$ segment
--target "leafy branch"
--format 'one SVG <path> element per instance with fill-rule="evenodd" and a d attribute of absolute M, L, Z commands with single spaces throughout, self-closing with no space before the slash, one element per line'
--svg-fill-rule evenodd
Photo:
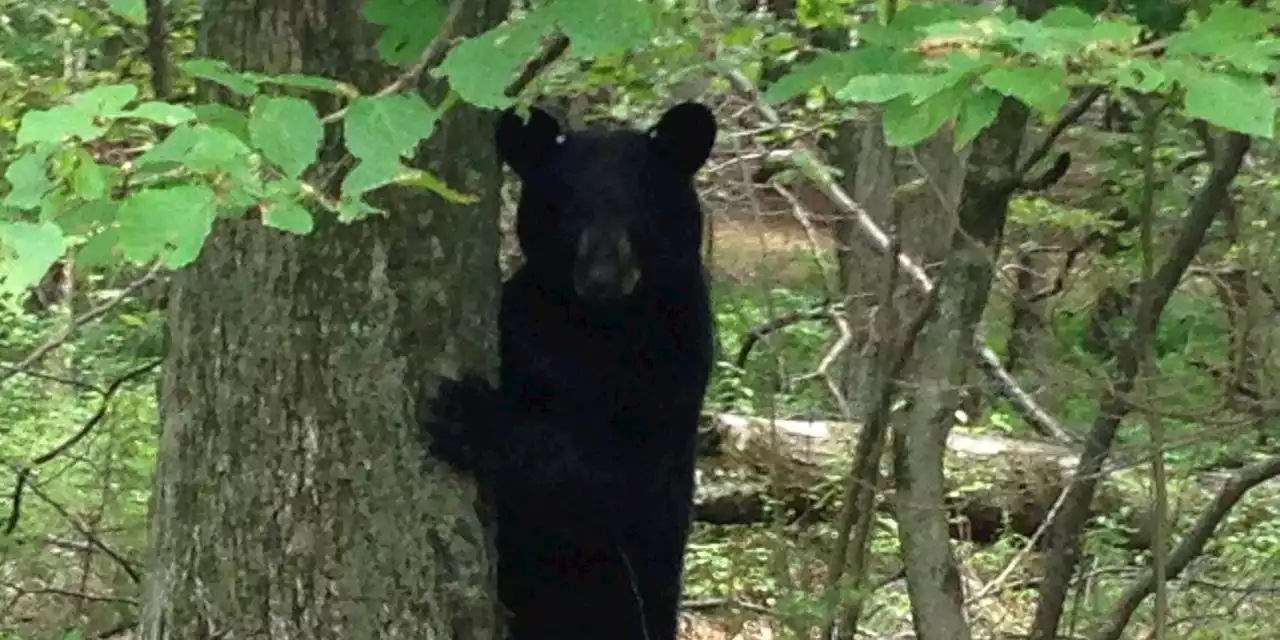
<path fill-rule="evenodd" d="M 375 98 L 402 92 L 414 86 L 423 73 L 439 65 L 453 43 L 453 38 L 465 4 L 465 0 L 450 0 L 446 15 L 433 38 L 420 54 L 417 60 L 394 80 L 375 93 Z M 341 121 L 347 114 L 349 106 L 337 110 L 320 119 L 323 124 L 331 124 Z"/>
<path fill-rule="evenodd" d="M 156 100 L 135 103 L 137 88 L 130 84 L 100 85 L 73 97 L 68 104 L 25 112 L 15 137 L 19 154 L 4 175 L 13 187 L 2 204 L 18 212 L 44 211 L 39 222 L 0 222 L 0 239 L 17 254 L 4 275 L 8 289 L 21 290 L 63 254 L 70 238 L 80 267 L 99 266 L 120 258 L 140 264 L 155 260 L 167 268 L 179 268 L 194 260 L 217 219 L 254 216 L 267 226 L 295 234 L 310 234 L 315 224 L 311 208 L 335 214 L 343 223 L 384 212 L 365 201 L 365 195 L 387 185 L 424 188 L 451 202 L 466 203 L 476 200 L 428 171 L 404 163 L 433 132 L 442 115 L 460 99 L 482 107 L 509 103 L 568 50 L 575 33 L 593 33 L 594 25 L 575 19 L 579 2 L 554 3 L 478 36 L 456 37 L 468 4 L 463 0 L 422 0 L 425 8 L 442 13 L 410 66 L 371 95 L 363 95 L 350 84 L 316 76 L 237 71 L 221 60 L 195 59 L 177 65 L 189 76 L 218 85 L 250 104 L 246 113 L 218 103 L 177 104 Z M 128 142 L 142 153 L 111 165 L 95 152 L 119 123 L 130 125 L 139 120 L 166 132 L 155 143 Z M 362 7 L 368 19 L 387 27 L 382 40 L 412 42 L 420 31 L 407 32 L 400 3 L 371 0 Z M 148 46 L 157 98 L 166 96 L 167 56 L 162 12 L 148 14 Z M 627 46 L 646 38 L 647 11 L 638 4 L 627 9 L 646 19 L 629 22 L 627 37 L 605 43 L 587 38 L 581 54 L 592 55 Z M 341 157 L 314 175 L 327 126 L 340 125 L 345 148 Z M 323 117 L 311 100 L 266 91 L 272 87 L 333 94 L 346 104 Z M 448 82 L 449 90 L 442 103 L 430 106 L 415 88 L 427 74 Z M 328 180 L 340 176 L 339 186 Z"/>

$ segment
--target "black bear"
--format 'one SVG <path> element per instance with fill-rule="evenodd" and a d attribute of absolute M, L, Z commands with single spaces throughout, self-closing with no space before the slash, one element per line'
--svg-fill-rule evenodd
<path fill-rule="evenodd" d="M 600 128 L 563 133 L 553 117 L 535 107 L 526 123 L 510 109 L 501 115 L 495 134 L 498 154 L 522 179 L 516 230 L 525 261 L 503 285 L 499 320 L 501 376 L 497 390 L 474 374 L 440 384 L 425 427 L 434 455 L 490 484 L 496 503 L 499 598 L 509 611 L 509 640 L 675 640 L 684 552 L 691 520 L 697 426 L 713 360 L 713 316 L 701 256 L 703 219 L 692 178 L 708 158 L 718 129 L 710 110 L 697 103 L 673 106 L 648 131 Z"/>

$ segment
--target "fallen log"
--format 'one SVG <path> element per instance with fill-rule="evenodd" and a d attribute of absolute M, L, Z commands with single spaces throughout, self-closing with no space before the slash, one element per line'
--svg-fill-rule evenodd
<path fill-rule="evenodd" d="M 823 494 L 838 495 L 838 490 L 823 491 L 824 484 L 832 486 L 831 469 L 846 460 L 860 427 L 852 422 L 772 419 L 732 414 L 706 414 L 703 423 L 702 451 L 695 502 L 695 519 L 712 524 L 745 524 L 770 519 L 781 512 L 790 523 L 832 516 L 834 504 L 822 498 Z M 1078 461 L 1078 452 L 1060 444 L 1013 439 L 994 435 L 968 433 L 958 428 L 948 436 L 948 470 L 953 489 L 951 501 L 954 537 L 992 544 L 1006 530 L 1030 537 L 1044 521 Z M 1111 513 L 1123 510 L 1126 502 L 1113 487 L 1098 494 L 1096 510 Z M 881 508 L 887 509 L 891 501 L 881 500 Z M 890 474 L 887 461 L 881 475 Z M 1131 513 L 1145 512 L 1135 507 Z"/>

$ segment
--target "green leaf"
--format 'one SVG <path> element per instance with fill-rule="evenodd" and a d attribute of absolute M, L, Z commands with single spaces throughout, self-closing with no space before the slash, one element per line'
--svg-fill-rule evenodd
<path fill-rule="evenodd" d="M 40 206 L 45 196 L 54 185 L 47 171 L 47 162 L 55 147 L 48 145 L 40 145 L 31 151 L 21 156 L 7 167 L 4 178 L 10 183 L 11 189 L 3 201 L 3 205 L 24 210 L 34 209 Z"/>
<path fill-rule="evenodd" d="M 130 22 L 136 25 L 143 25 L 146 20 L 146 13 L 144 0 L 107 0 L 108 7 L 115 13 Z"/>
<path fill-rule="evenodd" d="M 224 129 L 201 125 L 182 124 L 175 128 L 169 136 L 136 159 L 134 165 L 139 169 L 159 165 L 164 168 L 174 164 L 184 165 L 194 172 L 207 174 L 220 173 L 234 173 L 250 169 L 248 159 L 252 154 L 251 149 L 238 137 Z"/>
<path fill-rule="evenodd" d="M 410 155 L 420 142 L 430 136 L 438 117 L 437 113 L 416 93 L 406 93 L 355 99 L 352 103 L 344 119 L 345 143 L 352 154 L 361 159 L 402 157 Z"/>
<path fill-rule="evenodd" d="M 307 208 L 292 200 L 283 199 L 270 201 L 266 206 L 262 216 L 263 225 L 300 235 L 310 234 L 314 227 L 314 221 L 310 212 Z"/>
<path fill-rule="evenodd" d="M 1142 33 L 1142 26 L 1117 19 L 1105 19 L 1099 21 L 1090 31 L 1088 41 L 1083 46 L 1093 43 L 1105 43 L 1127 47 L 1136 44 Z"/>
<path fill-rule="evenodd" d="M 265 157 L 280 166 L 286 176 L 296 178 L 315 161 L 323 138 L 323 126 L 313 104 L 306 100 L 290 97 L 271 97 L 259 96 L 252 106 L 248 128 L 252 142 L 262 152 Z"/>
<path fill-rule="evenodd" d="M 754 24 L 739 24 L 730 28 L 721 38 L 721 43 L 723 46 L 744 47 L 752 43 L 756 38 L 760 36 L 760 28 Z"/>
<path fill-rule="evenodd" d="M 1185 20 L 1188 10 L 1188 2 L 1172 2 L 1168 0 L 1129 0 L 1129 10 L 1138 23 L 1150 29 L 1152 33 L 1158 37 L 1164 37 L 1178 30 Z"/>
<path fill-rule="evenodd" d="M 196 141 L 198 135 L 194 127 L 184 124 L 173 129 L 169 135 L 139 156 L 134 161 L 134 167 L 141 168 L 159 164 L 174 164 L 181 163 L 190 152 Z"/>
<path fill-rule="evenodd" d="M 654 27 L 649 8 L 646 3 L 639 0 L 556 0 L 546 8 L 569 38 L 573 55 L 584 58 L 590 58 L 617 51 L 623 51 L 648 43 L 652 36 Z"/>
<path fill-rule="evenodd" d="M 887 102 L 884 106 L 882 121 L 883 130 L 888 144 L 897 147 L 907 147 L 917 144 L 937 132 L 939 128 L 956 114 L 960 106 L 957 87 L 941 92 L 919 104 L 913 104 L 911 97 L 904 95 Z"/>
<path fill-rule="evenodd" d="M 102 200 L 107 197 L 108 177 L 103 167 L 96 162 L 90 154 L 78 149 L 77 162 L 71 180 L 72 190 L 76 197 L 86 201 Z"/>
<path fill-rule="evenodd" d="M 372 206 L 359 197 L 343 197 L 339 202 L 337 209 L 339 216 L 339 221 L 345 223 L 349 223 L 363 218 L 374 213 L 382 213 L 382 210 Z"/>
<path fill-rule="evenodd" d="M 122 202 L 118 214 L 118 224 L 121 250 L 126 258 L 142 264 L 158 256 L 169 268 L 178 268 L 190 263 L 197 257 L 211 228 L 215 215 L 215 194 L 207 185 L 196 183 L 137 190 Z"/>
<path fill-rule="evenodd" d="M 836 97 L 841 100 L 853 102 L 862 102 L 880 104 L 909 93 L 911 89 L 911 82 L 920 76 L 897 74 L 872 74 L 855 76 L 841 89 L 836 93 Z"/>
<path fill-rule="evenodd" d="M 1004 98 L 1001 94 L 987 88 L 980 88 L 969 93 L 962 103 L 956 118 L 956 123 L 954 133 L 954 148 L 958 150 L 969 144 L 985 129 L 992 123 L 997 116 L 999 108 Z"/>
<path fill-rule="evenodd" d="M 1034 66 L 1032 67 L 998 67 L 987 72 L 981 76 L 982 82 L 987 86 L 1003 94 L 1019 100 L 1030 107 L 1051 117 L 1056 116 L 1069 98 L 1069 88 L 1065 73 L 1060 67 Z"/>
<path fill-rule="evenodd" d="M 76 269 L 86 269 L 110 265 L 118 262 L 122 254 L 119 245 L 119 230 L 115 226 L 106 228 L 95 234 L 74 250 Z"/>
<path fill-rule="evenodd" d="M 821 51 L 813 58 L 795 66 L 787 73 L 770 85 L 761 98 L 767 104 L 777 104 L 809 91 L 819 86 L 831 87 L 835 83 L 842 87 L 856 74 L 869 74 L 886 69 L 874 69 L 869 65 L 860 64 L 866 56 L 867 47 L 848 54 L 839 54 L 827 51 Z"/>
<path fill-rule="evenodd" d="M 913 28 L 903 24 L 899 20 L 895 20 L 892 24 L 886 25 L 875 22 L 866 22 L 857 26 L 857 34 L 860 41 L 869 44 L 888 48 L 901 50 L 909 48 L 919 39 L 919 33 Z"/>
<path fill-rule="evenodd" d="M 233 134 L 247 144 L 250 139 L 248 131 L 248 114 L 220 103 L 204 103 L 192 105 L 191 109 L 198 117 L 200 121 L 210 126 L 223 129 Z"/>
<path fill-rule="evenodd" d="M 775 105 L 807 92 L 823 84 L 826 77 L 839 70 L 842 66 L 834 54 L 823 52 L 812 59 L 794 66 L 790 71 L 773 82 L 763 93 L 762 101 L 769 105 Z"/>
<path fill-rule="evenodd" d="M 503 108 L 512 104 L 512 99 L 505 95 L 506 86 L 517 70 L 540 49 L 541 38 L 553 29 L 554 23 L 549 19 L 544 7 L 514 22 L 507 23 L 475 37 L 466 39 L 453 48 L 433 74 L 437 77 L 447 77 L 452 88 L 467 102 L 480 107 Z"/>
<path fill-rule="evenodd" d="M 766 53 L 776 54 L 780 54 L 794 50 L 799 46 L 798 38 L 790 33 L 782 32 L 768 35 L 762 39 L 761 48 L 760 50 Z"/>
<path fill-rule="evenodd" d="M 1153 93 L 1161 89 L 1165 84 L 1169 77 L 1157 62 L 1146 58 L 1127 58 L 1119 61 L 1105 70 L 1104 77 L 1121 87 L 1133 89 L 1142 93 Z"/>
<path fill-rule="evenodd" d="M 84 141 L 96 139 L 105 132 L 105 128 L 94 124 L 92 116 L 83 110 L 68 106 L 60 106 L 47 110 L 29 110 L 23 116 L 20 123 L 16 141 L 19 146 L 44 142 L 61 143 L 71 138 L 77 138 Z"/>
<path fill-rule="evenodd" d="M 437 35 L 447 14 L 447 0 L 366 0 L 362 8 L 365 18 L 371 23 L 385 27 L 376 44 L 376 48 L 380 56 L 390 64 L 403 65 L 413 62 Z"/>
<path fill-rule="evenodd" d="M 236 93 L 246 96 L 254 96 L 258 91 L 257 83 L 251 74 L 241 73 L 233 70 L 225 61 L 214 59 L 192 59 L 179 62 L 177 66 L 184 72 L 190 75 L 217 83 Z"/>
<path fill-rule="evenodd" d="M 1077 7 L 1073 6 L 1057 6 L 1048 10 L 1037 20 L 1037 24 L 1043 27 L 1068 28 L 1091 28 L 1094 23 L 1094 18 Z"/>
<path fill-rule="evenodd" d="M 478 196 L 459 191 L 451 187 L 439 177 L 425 170 L 407 168 L 400 173 L 394 181 L 398 184 L 408 186 L 418 186 L 423 187 L 435 193 L 451 203 L 462 204 L 470 204 L 478 201 Z"/>
<path fill-rule="evenodd" d="M 51 222 L 32 223 L 21 221 L 0 224 L 0 238 L 12 253 L 13 259 L 5 261 L 4 270 L 1 274 L 3 281 L 3 289 L 11 293 L 20 292 L 40 281 L 53 263 L 64 254 L 64 239 L 61 229 Z"/>
<path fill-rule="evenodd" d="M 323 77 L 299 74 L 259 75 L 254 76 L 261 84 L 271 84 L 308 90 L 315 90 L 353 98 L 360 95 L 358 90 L 346 83 Z"/>
<path fill-rule="evenodd" d="M 1207 19 L 1185 31 L 1174 34 L 1168 38 L 1167 55 L 1178 57 L 1200 55 L 1212 57 L 1221 57 L 1222 53 L 1241 43 L 1252 43 L 1265 36 L 1268 30 L 1277 20 L 1277 16 L 1236 5 L 1223 3 L 1215 5 Z"/>
<path fill-rule="evenodd" d="M 933 4 L 911 3 L 901 8 L 894 17 L 892 24 L 896 26 L 917 29 L 921 29 L 930 25 L 946 22 L 973 22 L 981 19 L 993 17 L 1000 18 L 1000 13 L 995 13 L 988 7 L 975 5 L 971 6 L 962 4 L 942 3 Z"/>
<path fill-rule="evenodd" d="M 1245 134 L 1266 138 L 1274 138 L 1277 104 L 1264 80 L 1258 77 L 1243 77 L 1225 73 L 1208 73 L 1193 69 L 1179 75 L 1179 79 L 1185 89 L 1184 107 L 1188 116 L 1201 119 L 1218 126 Z"/>
<path fill-rule="evenodd" d="M 906 80 L 915 105 L 939 93 L 963 83 L 967 86 L 973 84 L 973 79 L 997 63 L 998 59 L 994 56 L 982 53 L 972 55 L 962 52 L 951 52 L 941 59 L 943 70 L 939 73 L 916 74 Z"/>
<path fill-rule="evenodd" d="M 72 107 L 83 111 L 92 116 L 110 115 L 120 110 L 137 96 L 137 87 L 131 84 L 114 84 L 97 86 L 75 96 L 71 100 Z"/>
<path fill-rule="evenodd" d="M 353 169 L 345 176 L 341 188 L 342 196 L 355 196 L 382 186 L 391 183 L 401 171 L 405 169 L 392 155 L 381 155 L 359 161 Z"/>
<path fill-rule="evenodd" d="M 57 218 L 59 226 L 69 235 L 84 235 L 92 232 L 97 229 L 114 224 L 119 203 L 108 200 L 97 200 L 78 203 L 72 203 L 68 209 Z"/>
<path fill-rule="evenodd" d="M 144 119 L 149 121 L 168 126 L 173 126 L 196 119 L 196 113 L 185 106 L 153 101 L 147 101 L 132 110 L 120 113 L 119 116 Z"/>

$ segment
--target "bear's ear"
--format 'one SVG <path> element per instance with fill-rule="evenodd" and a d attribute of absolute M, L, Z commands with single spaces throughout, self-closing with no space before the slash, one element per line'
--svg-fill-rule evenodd
<path fill-rule="evenodd" d="M 500 116 L 495 131 L 495 144 L 500 157 L 523 179 L 529 170 L 542 162 L 559 144 L 560 128 L 558 123 L 551 115 L 536 107 L 530 107 L 528 122 L 523 121 L 512 107 L 504 110 Z"/>
<path fill-rule="evenodd" d="M 683 102 L 667 110 L 649 132 L 650 137 L 657 143 L 662 151 L 678 170 L 691 175 L 697 171 L 708 159 L 717 133 L 717 125 L 711 111 L 704 105 L 694 102 Z"/>

